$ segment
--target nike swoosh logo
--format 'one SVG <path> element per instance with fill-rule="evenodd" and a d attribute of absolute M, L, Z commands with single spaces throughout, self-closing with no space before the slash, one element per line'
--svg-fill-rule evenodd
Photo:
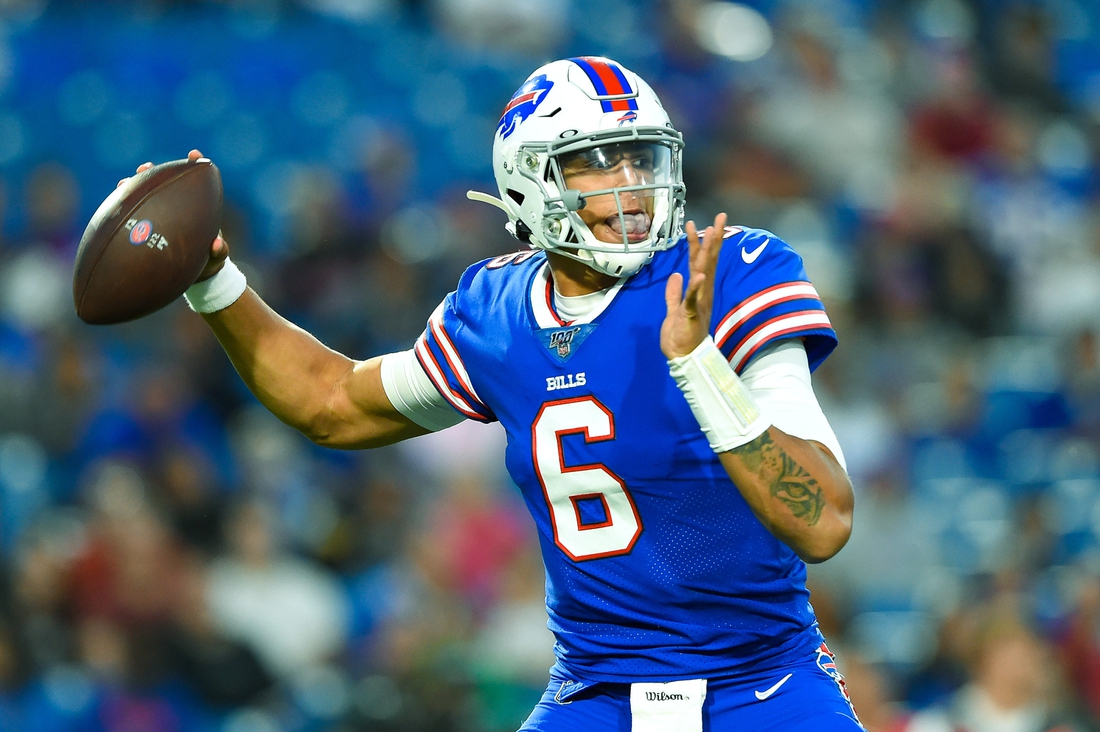
<path fill-rule="evenodd" d="M 758 700 L 766 700 L 771 696 L 787 681 L 793 676 L 793 673 L 789 673 L 778 682 L 768 689 L 762 692 L 760 691 L 754 691 L 755 695 Z"/>
<path fill-rule="evenodd" d="M 766 246 L 770 243 L 770 239 L 767 239 L 755 249 L 749 252 L 743 246 L 741 250 L 741 255 L 744 262 L 751 265 L 760 255 Z"/>

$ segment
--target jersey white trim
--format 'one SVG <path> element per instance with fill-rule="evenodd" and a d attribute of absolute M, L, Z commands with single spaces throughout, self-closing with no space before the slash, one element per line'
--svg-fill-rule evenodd
<path fill-rule="evenodd" d="M 738 344 L 729 360 L 739 374 L 748 360 L 762 344 L 770 339 L 808 329 L 833 327 L 824 310 L 807 310 L 782 314 L 764 323 L 749 334 Z"/>
<path fill-rule="evenodd" d="M 448 363 L 465 389 L 477 402 L 480 406 L 484 407 L 484 403 L 478 395 L 472 384 L 463 362 L 443 326 L 442 319 L 443 304 L 441 303 L 429 318 L 429 325 L 446 358 Z"/>
<path fill-rule="evenodd" d="M 463 396 L 451 388 L 446 378 L 435 359 L 426 341 L 426 336 L 422 335 L 417 341 L 414 349 L 419 356 L 419 360 L 433 384 L 443 397 L 456 409 L 468 417 L 475 419 L 481 418 Z"/>
<path fill-rule="evenodd" d="M 751 318 L 766 308 L 770 306 L 797 299 L 811 299 L 820 301 L 820 297 L 813 285 L 808 282 L 792 282 L 769 288 L 744 301 L 731 312 L 721 321 L 716 329 L 714 337 L 715 342 L 721 346 L 734 331 Z"/>

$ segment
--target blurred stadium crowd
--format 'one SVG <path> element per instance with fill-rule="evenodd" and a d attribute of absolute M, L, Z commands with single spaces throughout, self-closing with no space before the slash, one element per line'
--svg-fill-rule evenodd
<path fill-rule="evenodd" d="M 227 195 L 226 237 L 253 284 L 278 310 L 344 353 L 361 358 L 409 346 L 467 263 L 516 248 L 496 211 L 464 199 L 467 187 L 493 191 L 489 151 L 499 109 L 533 68 L 551 58 L 581 54 L 611 55 L 651 81 L 685 138 L 689 215 L 703 222 L 725 209 L 734 222 L 773 230 L 801 251 L 842 342 L 814 380 L 845 451 L 858 498 L 852 541 L 834 560 L 810 569 L 814 605 L 870 732 L 1100 730 L 1100 6 L 1091 0 L 750 0 L 740 4 L 680 0 L 262 0 L 168 2 L 0 0 L 0 730 L 136 732 L 513 731 L 545 686 L 553 641 L 545 627 L 540 558 L 523 504 L 503 473 L 499 430 L 472 424 L 368 454 L 320 450 L 269 416 L 245 391 L 202 321 L 180 304 L 126 327 L 92 328 L 74 318 L 69 287 L 76 242 L 97 203 L 141 161 L 175 159 L 198 146 L 221 166 Z"/>

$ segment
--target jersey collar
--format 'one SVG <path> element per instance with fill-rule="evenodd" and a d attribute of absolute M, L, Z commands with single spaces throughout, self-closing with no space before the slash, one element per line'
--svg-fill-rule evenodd
<path fill-rule="evenodd" d="M 586 324 L 591 322 L 604 312 L 621 289 L 627 278 L 623 278 L 607 290 L 601 301 L 587 314 L 574 320 L 568 321 L 562 319 L 557 313 L 553 304 L 553 287 L 550 271 L 549 263 L 544 263 L 533 279 L 529 293 L 529 297 L 536 324 L 540 329 L 557 328 L 574 324 Z"/>

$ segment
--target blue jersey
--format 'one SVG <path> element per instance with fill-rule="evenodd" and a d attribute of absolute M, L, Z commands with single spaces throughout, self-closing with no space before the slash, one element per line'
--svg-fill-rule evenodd
<path fill-rule="evenodd" d="M 548 267 L 544 253 L 528 251 L 484 261 L 469 268 L 433 316 L 414 350 L 439 391 L 457 410 L 473 420 L 500 421 L 507 433 L 506 465 L 536 521 L 547 575 L 547 606 L 559 667 L 573 678 L 590 681 L 656 681 L 728 675 L 800 661 L 822 643 L 805 586 L 805 564 L 758 521 L 712 451 L 684 397 L 671 378 L 658 336 L 666 311 L 663 291 L 671 272 L 688 273 L 688 246 L 683 239 L 608 293 L 601 306 L 580 321 L 566 322 L 555 313 Z M 784 242 L 765 231 L 730 228 L 719 259 L 711 333 L 738 372 L 765 346 L 779 339 L 802 337 L 813 369 L 831 352 L 837 341 L 822 304 L 805 273 L 800 257 Z"/>

